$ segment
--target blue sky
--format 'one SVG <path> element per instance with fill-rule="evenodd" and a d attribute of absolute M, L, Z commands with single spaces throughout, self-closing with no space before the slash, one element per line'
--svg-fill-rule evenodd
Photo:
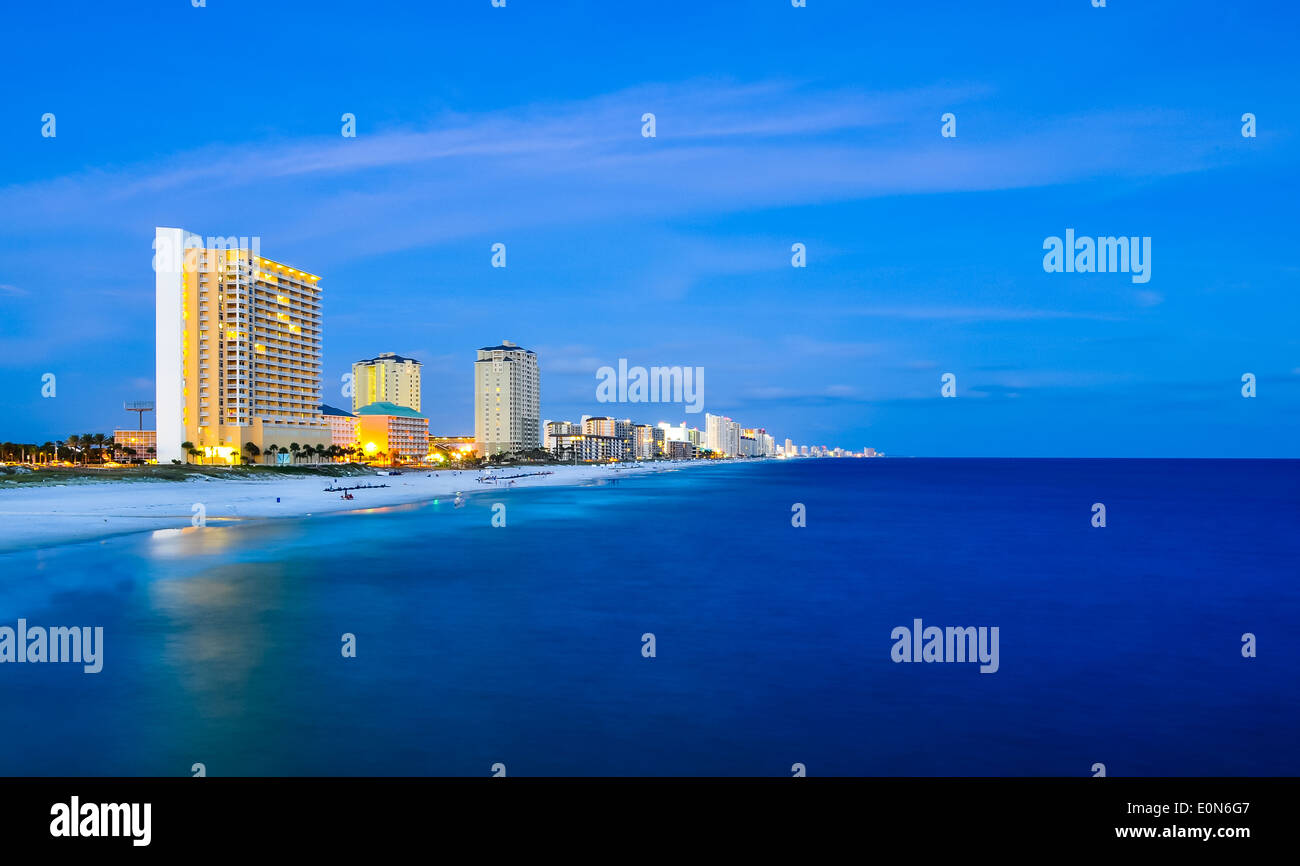
<path fill-rule="evenodd" d="M 133 423 L 120 402 L 153 397 L 153 226 L 179 225 L 204 235 L 259 235 L 264 255 L 321 274 L 325 297 L 325 400 L 343 405 L 338 380 L 354 360 L 390 350 L 425 361 L 424 410 L 435 432 L 471 432 L 474 349 L 508 338 L 540 352 L 544 418 L 607 413 L 595 400 L 596 369 L 609 363 L 703 366 L 706 409 L 800 442 L 933 456 L 1300 456 L 1300 267 L 1296 260 L 1298 14 L 1289 3 L 1124 2 L 866 4 L 833 0 L 663 3 L 535 2 L 345 3 L 151 2 L 30 4 L 9 12 L 0 96 L 0 373 L 9 384 L 0 439 L 37 441 Z M 1151 236 L 1151 282 L 1135 285 L 1126 274 L 1046 274 L 1042 242 L 1071 228 L 1081 235 Z M 609 412 L 646 421 L 699 421 L 672 406 L 631 405 Z M 490 246 L 507 243 L 508 268 L 490 268 Z M 790 267 L 792 243 L 807 244 L 808 268 Z M 958 398 L 940 398 L 942 373 L 957 375 Z M 58 375 L 58 397 L 39 396 L 44 372 Z M 957 115 L 957 138 L 940 137 L 942 113 Z M 357 115 L 357 138 L 340 136 L 342 113 Z M 1258 116 L 1258 137 L 1242 138 L 1242 113 Z M 657 138 L 641 137 L 642 113 L 656 113 Z M 40 137 L 43 113 L 56 114 L 57 138 Z M 1258 397 L 1241 398 L 1244 372 L 1258 377 Z"/>

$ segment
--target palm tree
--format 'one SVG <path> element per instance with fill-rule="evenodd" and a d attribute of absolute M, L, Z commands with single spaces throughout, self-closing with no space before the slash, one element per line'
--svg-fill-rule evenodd
<path fill-rule="evenodd" d="M 198 453 L 194 446 L 194 442 L 186 440 L 181 443 L 181 447 L 187 454 L 192 455 Z"/>
<path fill-rule="evenodd" d="M 137 453 L 136 449 L 129 446 L 124 446 L 121 450 L 128 459 L 128 463 L 135 463 L 134 459 Z"/>
<path fill-rule="evenodd" d="M 296 442 L 290 443 L 289 449 L 292 455 L 292 460 L 296 465 L 301 449 L 300 444 Z"/>
<path fill-rule="evenodd" d="M 192 457 L 198 457 L 203 453 L 197 448 L 192 447 L 188 449 L 188 454 Z"/>
<path fill-rule="evenodd" d="M 250 441 L 244 444 L 244 450 L 248 453 L 250 461 L 255 461 L 261 452 L 257 445 L 254 442 Z"/>
<path fill-rule="evenodd" d="M 95 433 L 92 437 L 93 442 L 97 449 L 100 462 L 103 463 L 103 450 L 106 443 L 112 440 L 104 434 L 100 433 Z"/>
<path fill-rule="evenodd" d="M 67 439 L 66 442 L 68 449 L 75 454 L 77 452 L 80 442 L 80 437 L 76 434 L 70 434 Z"/>
<path fill-rule="evenodd" d="M 83 452 L 83 461 L 88 464 L 91 450 L 93 446 L 94 434 L 90 433 L 86 433 L 81 435 L 80 439 Z"/>
<path fill-rule="evenodd" d="M 272 464 L 274 464 L 276 456 L 280 450 L 278 446 L 274 444 L 272 444 L 267 448 L 266 452 L 272 459 Z"/>
<path fill-rule="evenodd" d="M 146 451 L 150 458 L 154 458 L 156 454 L 156 448 L 153 446 L 149 446 Z"/>

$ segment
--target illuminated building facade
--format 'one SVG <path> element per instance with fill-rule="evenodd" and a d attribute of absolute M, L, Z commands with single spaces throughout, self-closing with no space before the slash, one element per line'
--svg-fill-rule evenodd
<path fill-rule="evenodd" d="M 582 433 L 588 435 L 614 437 L 622 432 L 620 422 L 609 416 L 592 416 L 582 419 Z"/>
<path fill-rule="evenodd" d="M 181 229 L 158 227 L 155 239 L 157 461 L 188 460 L 181 443 L 189 442 L 202 452 L 203 462 L 236 463 L 247 457 L 246 445 L 251 442 L 264 454 L 272 443 L 285 450 L 291 443 L 329 446 L 332 432 L 321 416 L 321 289 L 316 275 L 261 257 L 259 239 L 206 238 Z"/>
<path fill-rule="evenodd" d="M 554 434 L 552 441 L 551 453 L 558 459 L 579 462 L 590 462 L 616 460 L 621 460 L 625 457 L 623 449 L 624 441 L 619 437 L 582 433 Z"/>
<path fill-rule="evenodd" d="M 680 440 L 669 440 L 666 442 L 667 448 L 667 455 L 673 459 L 694 459 L 697 455 L 697 446 L 688 441 Z"/>
<path fill-rule="evenodd" d="M 537 354 L 506 340 L 499 345 L 479 348 L 475 365 L 475 441 L 480 454 L 487 456 L 497 453 L 540 448 L 542 444 L 540 406 L 540 377 Z"/>
<path fill-rule="evenodd" d="M 646 424 L 638 424 L 633 426 L 632 434 L 633 446 L 633 456 L 637 459 L 650 459 L 658 456 L 655 432 L 659 433 L 658 442 L 662 443 L 663 432 L 652 425 Z"/>
<path fill-rule="evenodd" d="M 377 402 L 387 402 L 421 411 L 421 362 L 389 352 L 380 354 L 374 358 L 356 362 L 352 365 L 353 383 L 352 411 L 356 412 L 360 407 Z"/>
<path fill-rule="evenodd" d="M 113 460 L 120 463 L 135 462 L 151 462 L 156 458 L 157 434 L 154 430 L 122 429 L 113 431 Z M 127 454 L 126 448 L 132 449 L 135 454 Z"/>
<path fill-rule="evenodd" d="M 357 434 L 365 457 L 382 463 L 408 462 L 425 462 L 429 453 L 428 418 L 408 407 L 382 401 L 360 407 L 357 413 Z"/>
<path fill-rule="evenodd" d="M 543 448 L 548 451 L 553 451 L 554 437 L 558 436 L 583 432 L 581 424 L 576 424 L 569 421 L 546 421 L 543 426 L 544 432 Z"/>
<path fill-rule="evenodd" d="M 356 445 L 358 441 L 357 426 L 357 416 L 351 413 L 333 406 L 323 404 L 320 408 L 322 416 L 330 428 L 331 438 L 331 444 L 341 447 L 346 448 Z"/>
<path fill-rule="evenodd" d="M 444 462 L 449 459 L 462 459 L 469 456 L 473 456 L 476 450 L 474 436 L 444 436 L 429 434 L 428 441 L 428 459 L 437 462 Z"/>
<path fill-rule="evenodd" d="M 709 414 L 706 413 L 706 428 L 705 447 L 717 454 L 733 457 L 740 455 L 740 425 L 728 417 Z"/>

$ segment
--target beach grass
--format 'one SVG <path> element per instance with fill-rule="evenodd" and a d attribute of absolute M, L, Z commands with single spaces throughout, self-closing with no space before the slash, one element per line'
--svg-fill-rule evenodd
<path fill-rule="evenodd" d="M 344 477 L 374 475 L 375 469 L 357 464 L 315 464 L 295 466 L 271 466 L 253 465 L 231 466 L 210 466 L 197 464 L 177 465 L 122 466 L 124 467 L 52 467 L 0 466 L 0 485 L 36 485 L 111 482 L 138 480 L 186 482 L 198 478 L 221 480 L 272 480 L 284 478 L 323 477 Z"/>

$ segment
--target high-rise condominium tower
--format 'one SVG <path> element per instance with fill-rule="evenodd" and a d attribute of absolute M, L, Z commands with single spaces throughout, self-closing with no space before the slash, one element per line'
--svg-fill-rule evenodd
<path fill-rule="evenodd" d="M 499 345 L 478 349 L 475 365 L 475 443 L 479 454 L 486 456 L 499 452 L 541 447 L 540 378 L 536 352 L 521 348 L 506 339 Z"/>
<path fill-rule="evenodd" d="M 352 365 L 353 385 L 352 411 L 356 413 L 361 407 L 378 402 L 387 402 L 413 409 L 418 413 L 421 409 L 421 362 L 386 351 L 374 358 L 356 362 Z"/>
<path fill-rule="evenodd" d="M 191 442 L 208 462 L 236 463 L 250 455 L 245 446 L 251 441 L 264 455 L 272 445 L 287 451 L 294 442 L 301 446 L 330 445 L 330 429 L 321 417 L 321 292 L 317 276 L 262 257 L 258 238 L 206 238 L 181 229 L 158 227 L 155 240 L 157 461 L 187 460 L 182 443 Z"/>
<path fill-rule="evenodd" d="M 716 453 L 728 456 L 737 456 L 740 451 L 740 427 L 738 423 L 733 421 L 727 416 L 719 416 L 706 413 L 705 447 Z"/>

